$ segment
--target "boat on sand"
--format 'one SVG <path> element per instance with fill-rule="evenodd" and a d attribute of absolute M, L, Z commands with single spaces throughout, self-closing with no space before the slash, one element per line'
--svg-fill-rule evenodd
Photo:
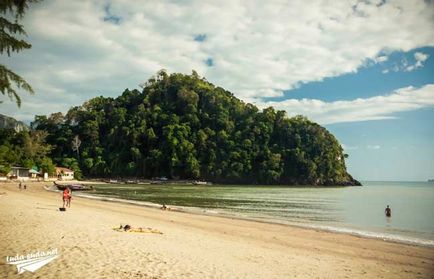
<path fill-rule="evenodd" d="M 59 184 L 54 181 L 53 183 L 59 190 L 63 190 L 67 188 L 71 189 L 73 191 L 82 191 L 93 190 L 93 188 L 94 187 L 80 184 Z"/>

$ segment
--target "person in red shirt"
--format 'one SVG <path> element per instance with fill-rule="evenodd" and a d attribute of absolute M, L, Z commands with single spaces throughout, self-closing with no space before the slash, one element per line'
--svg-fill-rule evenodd
<path fill-rule="evenodd" d="M 67 207 L 70 207 L 71 197 L 72 199 L 71 191 L 68 187 L 64 189 L 63 194 L 63 206 L 64 208 L 66 204 Z"/>

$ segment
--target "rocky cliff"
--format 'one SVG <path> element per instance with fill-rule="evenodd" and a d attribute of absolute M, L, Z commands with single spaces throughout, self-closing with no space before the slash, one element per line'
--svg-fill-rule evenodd
<path fill-rule="evenodd" d="M 0 114 L 0 128 L 3 129 L 13 129 L 18 132 L 23 131 L 25 131 L 29 130 L 29 127 L 25 124 L 24 123 L 13 118 L 2 114 Z"/>

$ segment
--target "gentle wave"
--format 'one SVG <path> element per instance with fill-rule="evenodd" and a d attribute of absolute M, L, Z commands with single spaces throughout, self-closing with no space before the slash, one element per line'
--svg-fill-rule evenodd
<path fill-rule="evenodd" d="M 276 224 L 287 225 L 303 228 L 346 234 L 368 238 L 380 239 L 387 241 L 413 245 L 429 247 L 434 247 L 434 241 L 430 240 L 393 234 L 368 231 L 342 227 L 323 225 L 287 222 L 277 219 L 273 219 L 263 216 L 249 216 L 237 214 L 236 212 L 230 211 L 212 209 L 212 210 L 204 208 L 179 206 L 174 207 L 170 206 L 172 211 L 185 212 L 203 215 L 210 215 L 235 218 L 242 220 L 258 221 L 259 222 Z M 124 199 L 104 196 L 97 196 L 89 194 L 80 193 L 76 193 L 75 196 L 91 199 L 105 201 L 136 205 L 154 208 L 159 208 L 163 205 L 150 202 Z"/>
<path fill-rule="evenodd" d="M 398 235 L 392 234 L 375 232 L 353 229 L 338 227 L 318 225 L 296 225 L 298 226 L 308 228 L 317 229 L 325 231 L 348 234 L 362 237 L 380 239 L 387 241 L 395 242 L 414 245 L 430 247 L 434 247 L 434 241 L 430 240 L 417 238 Z"/>

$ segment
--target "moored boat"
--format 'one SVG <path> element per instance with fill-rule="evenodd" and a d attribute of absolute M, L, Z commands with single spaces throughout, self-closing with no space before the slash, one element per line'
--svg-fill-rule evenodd
<path fill-rule="evenodd" d="M 59 184 L 54 181 L 53 183 L 54 183 L 59 190 L 63 190 L 67 188 L 71 189 L 73 191 L 80 191 L 93 190 L 93 188 L 92 186 L 88 186 L 80 184 Z"/>

